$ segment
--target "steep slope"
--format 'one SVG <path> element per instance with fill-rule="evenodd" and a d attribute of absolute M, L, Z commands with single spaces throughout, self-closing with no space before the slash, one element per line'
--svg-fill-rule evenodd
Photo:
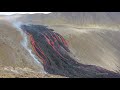
<path fill-rule="evenodd" d="M 0 20 L 0 78 L 32 78 L 36 77 L 41 78 L 58 78 L 58 77 L 60 78 L 61 76 L 52 75 L 50 74 L 46 74 L 40 64 L 36 63 L 32 57 L 31 56 L 20 43 L 23 39 L 25 37 L 22 37 L 20 33 L 17 29 L 18 28 L 13 27 L 12 23 L 9 23 L 9 22 L 4 19 L 6 18 L 1 17 Z"/>
<path fill-rule="evenodd" d="M 11 66 L 15 67 L 18 66 L 23 67 L 27 66 L 25 67 L 30 67 L 34 69 L 36 68 L 40 68 L 39 65 L 35 64 L 35 63 L 32 59 L 31 57 L 27 52 L 20 44 L 20 42 L 21 42 L 23 38 L 17 30 L 8 22 L 4 20 L 0 20 L 0 64 L 3 66 Z"/>
<path fill-rule="evenodd" d="M 48 29 L 47 27 L 40 25 L 22 25 L 21 27 L 23 30 L 30 38 L 31 43 L 33 47 L 33 49 L 36 54 L 40 59 L 44 67 L 45 71 L 51 74 L 62 75 L 62 76 L 71 77 L 89 78 L 115 78 L 120 77 L 120 74 L 109 71 L 100 67 L 95 66 L 91 65 L 87 65 L 81 64 L 76 61 L 75 61 L 73 57 L 71 57 L 69 47 L 68 49 L 68 45 L 66 41 L 60 34 L 53 32 L 55 30 L 51 29 Z"/>
<path fill-rule="evenodd" d="M 73 55 L 69 54 L 72 59 L 72 61 L 76 63 L 76 61 L 82 64 L 99 66 L 105 69 L 116 72 L 119 72 L 120 68 L 120 43 L 119 38 L 120 40 L 120 32 L 119 28 L 120 18 L 120 13 L 118 12 L 52 12 L 54 13 L 43 15 L 45 14 L 37 14 L 27 15 L 29 14 L 21 15 L 15 15 L 16 19 L 14 19 L 14 15 L 10 17 L 12 18 L 16 21 L 21 22 L 27 24 L 32 24 L 45 25 L 52 29 L 55 32 L 61 35 L 68 43 L 68 47 L 72 54 Z M 19 40 L 15 40 L 16 37 L 13 36 L 17 34 L 9 36 L 9 33 L 7 33 L 8 37 L 13 37 L 10 39 L 14 41 L 4 41 L 2 38 L 1 43 L 1 52 L 2 50 L 1 57 L 1 64 L 3 65 L 7 65 L 6 62 L 12 63 L 10 62 L 13 60 L 13 64 L 14 66 L 16 65 L 21 66 L 21 64 L 19 65 L 14 62 L 16 60 L 11 58 L 15 57 L 14 52 L 12 48 L 14 48 L 15 43 L 13 43 L 22 39 L 22 37 L 18 35 L 16 36 L 19 36 Z M 76 64 L 71 63 L 69 63 L 73 65 L 71 70 L 69 69 L 66 71 L 57 67 L 55 72 L 54 70 L 55 69 L 48 64 L 52 69 L 50 70 L 46 69 L 49 73 L 58 74 L 66 76 L 70 75 L 72 74 L 65 74 L 69 71 L 72 71 L 75 64 L 76 67 Z M 24 48 L 20 45 L 19 44 L 16 48 L 20 47 L 21 52 L 25 52 L 23 56 L 19 56 L 19 54 L 18 53 L 18 57 L 24 57 L 25 53 L 29 56 L 25 56 L 26 58 L 30 58 L 31 66 L 33 58 L 29 55 L 27 51 L 21 48 Z M 0 27 L 4 27 L 7 28 L 9 25 L 8 29 L 2 29 L 2 37 L 6 37 L 3 32 L 10 29 L 11 27 L 8 23 L 6 27 L 6 22 Z M 5 61 L 7 60 L 4 56 L 6 55 L 11 59 L 11 61 Z M 32 65 L 36 67 L 34 68 L 39 70 L 39 65 Z M 6 49 L 13 52 L 9 53 L 10 52 L 4 52 Z M 26 66 L 27 64 L 29 68 L 29 64 L 28 63 L 24 65 L 22 67 Z M 35 36 L 34 39 L 42 35 L 37 35 L 39 36 Z M 28 62 L 28 59 L 25 59 L 25 63 L 26 61 Z M 12 30 L 15 29 L 12 26 Z M 37 53 L 33 51 L 35 55 Z M 51 48 L 48 48 L 48 52 L 49 50 Z M 53 53 L 54 55 L 54 51 L 50 53 Z M 69 66 L 65 64 L 66 67 Z M 77 73 L 77 75 L 81 75 L 79 74 Z M 57 71 L 62 70 L 59 72 Z M 18 32 L 15 30 L 14 30 L 14 31 Z M 39 41 L 39 39 L 36 40 Z M 5 44 L 7 42 L 9 43 Z M 37 52 L 41 53 L 38 51 L 37 51 Z M 96 70 L 100 71 L 97 69 L 96 69 Z M 10 32 L 13 33 L 15 32 Z"/>
<path fill-rule="evenodd" d="M 97 65 L 107 69 L 110 70 L 114 71 L 119 72 L 120 68 L 119 59 L 120 61 L 119 52 L 120 52 L 119 47 L 120 44 L 119 39 L 120 35 L 119 30 L 120 17 L 120 13 L 118 12 L 55 12 L 45 15 L 44 14 L 22 15 L 24 16 L 17 19 L 22 21 L 22 22 L 35 24 L 46 25 L 53 29 L 58 33 L 62 35 L 69 43 L 69 46 L 72 52 L 77 59 L 78 57 L 77 61 L 81 63 L 93 65 Z"/>

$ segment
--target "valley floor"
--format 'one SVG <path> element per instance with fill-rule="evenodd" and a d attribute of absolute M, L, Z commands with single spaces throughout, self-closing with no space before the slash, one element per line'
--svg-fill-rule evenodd
<path fill-rule="evenodd" d="M 66 77 L 61 77 L 63 76 L 49 74 L 41 73 L 34 71 L 33 70 L 29 68 L 25 68 L 15 67 L 16 68 L 10 67 L 0 67 L 0 78 L 64 78 Z"/>

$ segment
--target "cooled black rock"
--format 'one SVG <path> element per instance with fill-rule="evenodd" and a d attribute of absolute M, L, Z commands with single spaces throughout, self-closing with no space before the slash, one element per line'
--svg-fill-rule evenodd
<path fill-rule="evenodd" d="M 79 63 L 76 61 L 69 55 L 70 51 L 68 45 L 66 41 L 61 35 L 57 33 L 52 29 L 47 28 L 47 26 L 38 25 L 34 25 L 30 24 L 31 25 L 21 25 L 22 30 L 28 34 L 30 38 L 31 43 L 33 47 L 34 51 L 39 58 L 40 58 L 45 70 L 47 72 L 51 74 L 61 75 L 63 76 L 75 78 L 81 77 L 79 78 L 116 78 L 120 77 L 120 74 L 113 72 L 97 66 L 91 65 L 86 65 Z"/>

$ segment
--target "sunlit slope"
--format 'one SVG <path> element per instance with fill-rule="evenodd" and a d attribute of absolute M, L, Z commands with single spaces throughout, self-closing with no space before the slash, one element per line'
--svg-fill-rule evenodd
<path fill-rule="evenodd" d="M 26 32 L 29 37 L 31 44 L 33 48 L 33 50 L 36 54 L 41 60 L 39 61 L 41 61 L 45 71 L 51 74 L 61 75 L 63 76 L 75 78 L 76 77 L 91 78 L 101 78 L 116 77 L 120 77 L 120 74 L 112 72 L 109 71 L 103 68 L 97 66 L 91 65 L 85 65 L 77 62 L 76 58 L 74 58 L 70 50 L 69 51 L 70 46 L 69 48 L 67 41 L 61 35 L 55 32 L 54 31 L 53 33 L 54 29 L 50 29 L 44 26 L 40 25 L 34 25 L 30 24 L 28 25 L 22 25 L 21 28 L 24 32 Z M 75 43 L 77 44 L 76 46 L 79 44 Z M 75 39 L 74 37 L 73 39 Z"/>
<path fill-rule="evenodd" d="M 38 14 L 28 15 L 24 15 L 21 17 L 17 19 L 26 23 L 41 24 L 46 25 L 52 28 L 57 32 L 59 33 L 67 39 L 69 43 L 69 46 L 74 54 L 75 57 L 78 58 L 78 61 L 84 63 L 84 64 L 88 64 L 97 65 L 105 68 L 111 70 L 119 70 L 120 57 L 120 48 L 119 50 L 120 42 L 119 40 L 120 36 L 119 28 L 120 20 L 120 13 L 118 12 L 53 12 L 53 13 L 45 15 L 44 14 L 40 15 Z"/>
<path fill-rule="evenodd" d="M 18 18 L 18 21 L 21 21 L 25 23 L 29 23 L 46 25 L 52 28 L 63 36 L 68 40 L 70 49 L 71 49 L 74 54 L 75 57 L 78 58 L 78 61 L 87 64 L 92 64 L 100 66 L 110 70 L 119 70 L 120 55 L 119 51 L 120 52 L 119 48 L 120 44 L 119 38 L 120 38 L 119 26 L 120 22 L 120 13 L 118 12 L 53 12 L 53 13 L 45 15 L 43 14 L 24 15 Z"/>
<path fill-rule="evenodd" d="M 60 27 L 56 26 L 52 27 L 54 26 L 51 27 L 59 33 L 68 41 L 69 45 L 69 47 L 73 53 L 76 58 L 77 61 L 86 64 L 95 65 L 100 66 L 109 70 L 118 71 L 119 71 L 120 67 L 120 31 L 115 31 L 99 29 L 87 29 L 90 31 L 86 31 L 82 29 L 78 29 L 70 27 L 64 26 Z"/>
<path fill-rule="evenodd" d="M 22 46 L 20 43 L 21 40 L 23 39 L 20 34 L 11 24 L 4 20 L 0 20 L 0 65 L 4 67 L 5 66 L 20 67 L 22 68 L 27 67 L 33 69 L 40 70 L 40 69 L 39 65 L 35 64 L 35 63 L 33 59 L 28 53 Z"/>
<path fill-rule="evenodd" d="M 118 12 L 52 12 L 54 13 L 46 14 L 47 15 L 41 14 L 35 14 L 29 15 L 25 14 L 27 15 L 21 15 L 23 16 L 17 19 L 20 20 L 26 23 L 34 23 L 38 24 L 51 25 L 73 25 L 79 27 L 83 27 L 87 28 L 86 27 L 92 28 L 96 27 L 95 28 L 97 27 L 102 28 L 119 28 L 120 18 L 120 13 Z"/>

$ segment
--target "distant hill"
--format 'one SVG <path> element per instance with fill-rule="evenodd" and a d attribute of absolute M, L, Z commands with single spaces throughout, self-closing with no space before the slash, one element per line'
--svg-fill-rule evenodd
<path fill-rule="evenodd" d="M 66 24 L 70 24 L 79 26 L 83 26 L 94 27 L 97 25 L 100 26 L 115 27 L 119 27 L 120 19 L 120 12 L 52 12 L 54 13 L 46 14 L 28 14 L 20 15 L 22 16 L 17 19 L 19 20 L 26 23 L 30 23 L 45 24 L 51 25 Z"/>
<path fill-rule="evenodd" d="M 95 65 L 103 67 L 109 70 L 115 71 L 119 71 L 120 69 L 119 61 L 120 59 L 120 46 L 120 32 L 119 28 L 120 20 L 120 12 L 52 12 L 54 13 L 46 14 L 35 14 L 27 15 L 29 14 L 21 15 L 22 16 L 16 19 L 25 23 L 41 24 L 49 26 L 64 37 L 69 42 L 69 46 L 71 50 L 78 59 L 79 59 L 78 62 L 86 64 Z M 112 31 L 109 30 L 111 29 Z M 93 32 L 96 31 L 98 32 Z M 117 31 L 116 29 L 117 27 Z"/>

